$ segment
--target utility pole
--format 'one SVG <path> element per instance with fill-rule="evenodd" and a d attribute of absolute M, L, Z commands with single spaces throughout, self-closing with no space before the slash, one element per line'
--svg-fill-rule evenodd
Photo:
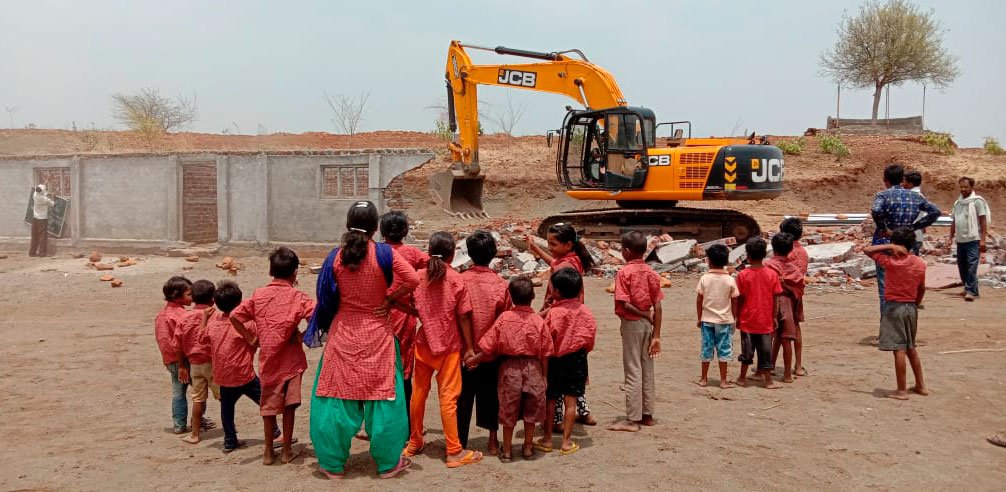
<path fill-rule="evenodd" d="M 837 86 L 836 109 L 836 128 L 840 126 L 839 122 L 840 116 L 840 109 L 841 87 L 840 82 Z"/>
<path fill-rule="evenodd" d="M 922 108 L 922 124 L 924 130 L 925 128 L 925 118 L 926 96 L 926 84 L 923 84 Z"/>
<path fill-rule="evenodd" d="M 21 108 L 14 106 L 4 106 L 6 112 L 8 112 L 10 120 L 10 128 L 14 130 L 14 119 L 15 115 L 19 110 Z"/>

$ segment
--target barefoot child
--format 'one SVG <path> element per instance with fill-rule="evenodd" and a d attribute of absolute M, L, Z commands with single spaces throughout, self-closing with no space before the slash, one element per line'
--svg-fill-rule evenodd
<path fill-rule="evenodd" d="M 412 375 L 414 367 L 415 352 L 414 347 L 417 324 L 417 317 L 401 310 L 395 309 L 390 312 L 389 319 L 394 334 L 399 343 L 404 372 L 405 403 L 407 418 L 409 414 L 412 389 Z M 416 270 L 424 268 L 429 260 L 429 256 L 414 246 L 402 244 L 409 231 L 408 217 L 401 211 L 392 211 L 381 216 L 380 223 L 380 233 L 385 243 L 389 244 L 395 253 L 403 258 Z M 397 302 L 410 307 L 414 306 L 414 300 L 411 293 Z"/>
<path fill-rule="evenodd" d="M 576 418 L 576 399 L 584 395 L 588 371 L 587 353 L 593 350 L 596 333 L 596 322 L 592 313 L 579 299 L 583 286 L 582 277 L 574 268 L 564 268 L 552 274 L 550 284 L 558 299 L 545 316 L 545 323 L 553 342 L 554 355 L 548 359 L 546 417 L 542 439 L 535 443 L 534 448 L 547 453 L 553 450 L 552 436 L 555 401 L 564 399 L 563 432 L 560 454 L 565 455 L 573 454 L 579 450 L 579 445 L 571 440 L 571 434 Z"/>
<path fill-rule="evenodd" d="M 594 261 L 572 225 L 567 223 L 556 223 L 549 227 L 547 234 L 547 250 L 543 249 L 534 242 L 534 238 L 530 235 L 526 237 L 530 251 L 535 255 L 550 264 L 552 274 L 563 268 L 569 267 L 574 269 L 582 276 L 593 267 Z M 582 424 L 591 426 L 596 425 L 597 421 L 591 414 L 585 397 L 581 397 L 576 400 L 577 408 L 577 421 Z M 545 316 L 550 306 L 558 300 L 550 282 L 546 287 L 545 299 L 540 314 Z M 563 400 L 559 398 L 556 402 L 555 419 L 554 425 L 561 425 L 561 419 L 564 414 L 564 405 Z M 584 297 L 582 290 L 577 298 L 583 303 Z"/>
<path fill-rule="evenodd" d="M 916 337 L 918 317 L 917 305 L 922 302 L 925 292 L 925 261 L 917 256 L 908 254 L 915 242 L 914 232 L 907 227 L 896 229 L 892 234 L 891 240 L 892 244 L 871 246 L 862 251 L 885 269 L 886 277 L 884 307 L 881 318 L 879 336 L 879 350 L 894 352 L 897 390 L 889 396 L 903 401 L 909 399 L 906 378 L 906 356 L 911 366 L 916 385 L 910 390 L 922 396 L 928 395 L 923 376 L 921 363 L 916 347 Z"/>
<path fill-rule="evenodd" d="M 220 400 L 219 388 L 213 378 L 212 353 L 209 340 L 204 329 L 205 324 L 200 323 L 213 308 L 214 284 L 207 280 L 199 280 L 194 283 L 191 290 L 194 307 L 180 321 L 176 330 L 176 341 L 188 363 L 191 382 L 190 393 L 192 400 L 192 414 L 191 435 L 184 437 L 183 441 L 195 445 L 201 441 L 201 424 L 207 403 L 208 394 L 211 390 L 215 399 Z"/>
<path fill-rule="evenodd" d="M 301 386 L 303 373 L 306 369 L 306 358 L 298 329 L 300 322 L 311 317 L 316 302 L 296 288 L 299 259 L 295 252 L 285 247 L 281 247 L 270 253 L 270 275 L 274 278 L 267 286 L 255 290 L 251 298 L 239 306 L 231 313 L 230 320 L 236 330 L 246 339 L 259 346 L 259 365 L 261 384 L 260 412 L 264 422 L 264 446 L 263 465 L 274 464 L 273 433 L 277 425 L 277 415 L 282 415 L 282 443 L 281 462 L 288 463 L 295 458 L 291 447 L 296 408 L 301 405 Z M 253 321 L 255 326 L 251 327 L 244 324 Z"/>
<path fill-rule="evenodd" d="M 781 387 L 772 381 L 772 335 L 774 328 L 775 296 L 783 292 L 778 276 L 774 270 L 764 267 L 763 262 L 767 254 L 767 243 L 760 237 L 755 237 L 748 240 L 745 245 L 749 267 L 740 272 L 737 278 L 737 286 L 739 292 L 737 326 L 741 333 L 742 353 L 739 359 L 742 364 L 736 384 L 746 387 L 748 367 L 754 363 L 754 356 L 757 351 L 758 363 L 756 375 L 761 376 L 766 389 L 775 389 Z"/>
<path fill-rule="evenodd" d="M 254 371 L 253 362 L 255 347 L 235 330 L 230 321 L 230 313 L 241 303 L 242 293 L 237 284 L 231 281 L 222 281 L 217 285 L 213 297 L 216 309 L 205 309 L 201 323 L 211 346 L 213 378 L 214 383 L 218 384 L 220 392 L 221 422 L 224 434 L 223 452 L 228 453 L 246 446 L 245 442 L 238 439 L 234 421 L 234 414 L 236 403 L 242 396 L 246 396 L 259 406 L 261 394 L 260 382 Z M 276 428 L 273 433 L 277 438 L 280 432 Z M 248 331 L 255 331 L 250 326 Z"/>
<path fill-rule="evenodd" d="M 497 253 L 496 241 L 488 231 L 477 230 L 466 238 L 467 249 L 474 266 L 461 274 L 469 295 L 472 307 L 472 327 L 473 343 L 478 353 L 478 342 L 494 323 L 499 315 L 509 309 L 508 283 L 487 266 Z M 462 447 L 467 447 L 469 431 L 473 408 L 477 411 L 476 425 L 490 432 L 487 449 L 489 455 L 494 456 L 498 453 L 499 443 L 497 435 L 499 410 L 497 390 L 498 364 L 490 355 L 476 353 L 472 368 L 462 367 L 462 384 L 457 409 L 459 438 Z"/>
<path fill-rule="evenodd" d="M 192 304 L 191 282 L 183 276 L 173 276 L 165 283 L 162 290 L 166 304 L 157 315 L 155 319 L 155 338 L 162 356 L 162 362 L 170 373 L 172 388 L 172 405 L 173 433 L 182 434 L 187 432 L 188 404 L 186 397 L 186 392 L 189 381 L 188 369 L 183 363 L 177 346 L 175 333 L 178 323 L 186 313 L 185 306 Z"/>
<path fill-rule="evenodd" d="M 530 306 L 534 296 L 534 288 L 530 278 L 516 277 L 509 282 L 508 291 L 513 304 L 512 309 L 503 313 L 479 340 L 479 349 L 482 353 L 500 356 L 498 375 L 499 420 L 503 427 L 503 439 L 500 460 L 505 463 L 512 460 L 512 439 L 517 420 L 524 420 L 524 442 L 521 455 L 526 459 L 533 457 L 535 425 L 545 422 L 546 375 L 547 359 L 553 353 L 552 340 L 541 317 Z"/>
<path fill-rule="evenodd" d="M 780 232 L 791 234 L 793 237 L 793 249 L 789 256 L 790 260 L 795 263 L 802 275 L 806 277 L 809 265 L 809 255 L 800 240 L 803 234 L 802 222 L 800 218 L 795 217 L 791 217 L 784 220 L 780 225 Z M 797 319 L 796 336 L 794 343 L 794 375 L 800 377 L 806 376 L 807 372 L 803 365 L 802 350 L 803 343 L 801 323 L 805 322 L 802 297 L 797 310 L 801 316 Z"/>
<path fill-rule="evenodd" d="M 431 236 L 428 251 L 430 258 L 426 268 L 417 272 L 420 282 L 414 293 L 418 316 L 422 324 L 417 336 L 411 407 L 410 440 L 403 454 L 410 457 L 421 453 L 424 447 L 423 425 L 426 403 L 431 387 L 431 380 L 436 371 L 438 397 L 447 455 L 447 467 L 453 468 L 480 462 L 483 456 L 481 452 L 464 449 L 458 437 L 457 401 L 461 391 L 461 365 L 474 357 L 471 321 L 472 309 L 467 289 L 461 275 L 450 267 L 455 248 L 455 238 L 448 232 L 436 232 Z"/>
<path fill-rule="evenodd" d="M 794 347 L 799 331 L 799 320 L 803 318 L 802 303 L 805 287 L 805 276 L 797 265 L 790 257 L 793 247 L 793 236 L 787 233 L 777 233 L 772 239 L 773 257 L 764 262 L 765 267 L 774 270 L 779 277 L 783 292 L 776 296 L 776 327 L 773 343 L 773 366 L 777 359 L 780 347 L 783 349 L 784 367 L 784 382 L 792 384 L 794 370 L 793 359 Z"/>
<path fill-rule="evenodd" d="M 626 419 L 609 426 L 609 430 L 637 432 L 641 425 L 654 426 L 655 395 L 654 358 L 660 354 L 660 341 L 663 293 L 660 289 L 660 277 L 642 260 L 648 245 L 642 232 L 633 231 L 621 235 L 622 255 L 627 264 L 616 273 L 614 298 L 615 304 L 615 313 L 620 319 L 625 390 Z"/>
<path fill-rule="evenodd" d="M 733 357 L 732 340 L 737 309 L 737 299 L 740 294 L 735 280 L 725 269 L 729 259 L 729 250 L 725 245 L 715 244 L 706 249 L 706 254 L 709 271 L 702 276 L 696 288 L 696 310 L 698 319 L 697 324 L 701 331 L 701 375 L 698 385 L 703 387 L 708 385 L 708 372 L 715 350 L 718 361 L 720 380 L 720 387 L 726 389 L 736 385 L 727 379 L 727 364 Z"/>

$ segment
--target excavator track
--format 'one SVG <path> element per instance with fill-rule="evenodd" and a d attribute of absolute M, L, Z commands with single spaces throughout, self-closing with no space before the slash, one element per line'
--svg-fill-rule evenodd
<path fill-rule="evenodd" d="M 677 239 L 694 239 L 700 242 L 710 241 L 726 237 L 736 237 L 738 244 L 761 233 L 758 223 L 751 217 L 738 211 L 726 209 L 707 209 L 674 207 L 665 209 L 636 209 L 614 208 L 569 211 L 544 218 L 537 230 L 539 237 L 546 237 L 547 231 L 551 225 L 562 222 L 572 224 L 582 237 L 598 240 L 617 240 L 622 233 L 631 230 L 637 230 L 651 235 L 668 234 Z"/>

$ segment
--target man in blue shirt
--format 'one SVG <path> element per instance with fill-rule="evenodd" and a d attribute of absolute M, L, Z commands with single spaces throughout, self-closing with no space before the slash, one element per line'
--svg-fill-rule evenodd
<path fill-rule="evenodd" d="M 889 244 L 892 230 L 901 227 L 906 227 L 916 230 L 923 229 L 933 224 L 941 215 L 940 209 L 934 204 L 928 201 L 922 194 L 913 192 L 900 186 L 904 178 L 904 168 L 898 164 L 889 164 L 884 171 L 884 183 L 886 189 L 876 194 L 871 209 L 871 213 L 876 226 L 872 241 L 872 245 Z M 882 311 L 884 303 L 885 273 L 881 266 L 877 264 L 877 282 Z"/>

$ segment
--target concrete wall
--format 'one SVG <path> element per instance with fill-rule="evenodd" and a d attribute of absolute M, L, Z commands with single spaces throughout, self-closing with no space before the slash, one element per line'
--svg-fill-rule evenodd
<path fill-rule="evenodd" d="M 433 152 L 409 149 L 389 149 L 322 153 L 291 152 L 266 154 L 236 153 L 221 154 L 62 156 L 16 157 L 0 158 L 0 221 L 0 243 L 25 243 L 31 233 L 23 219 L 28 192 L 34 184 L 34 168 L 67 167 L 71 170 L 71 194 L 67 222 L 69 233 L 56 243 L 73 246 L 118 244 L 167 248 L 180 245 L 184 223 L 182 169 L 186 164 L 215 162 L 217 174 L 217 205 L 218 235 L 220 244 L 268 245 L 276 243 L 334 243 L 342 236 L 347 209 L 360 199 L 373 200 L 383 212 L 388 207 L 384 191 L 395 177 L 432 159 Z M 322 169 L 327 166 L 358 166 L 360 188 L 353 191 L 361 197 L 332 197 L 332 183 L 326 188 Z"/>

